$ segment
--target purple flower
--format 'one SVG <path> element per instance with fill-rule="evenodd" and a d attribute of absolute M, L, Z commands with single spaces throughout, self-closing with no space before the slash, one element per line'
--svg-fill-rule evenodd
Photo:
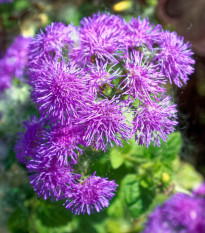
<path fill-rule="evenodd" d="M 69 209 L 72 213 L 77 214 L 79 215 L 80 213 L 85 214 L 87 211 L 88 215 L 89 215 L 95 211 L 100 212 L 102 208 L 107 207 L 108 207 L 110 201 L 114 195 L 114 191 L 115 192 L 118 185 L 113 181 L 108 181 L 107 178 L 102 178 L 98 176 L 95 176 L 95 172 L 94 174 L 81 182 L 69 188 L 66 196 L 67 198 L 66 202 L 65 203 L 65 208 Z"/>
<path fill-rule="evenodd" d="M 15 147 L 16 155 L 17 158 L 20 163 L 26 163 L 27 156 L 28 157 L 34 157 L 36 153 L 36 149 L 39 144 L 41 140 L 43 129 L 43 121 L 39 120 L 35 117 L 34 117 L 29 121 L 24 122 L 24 126 L 26 130 L 24 133 L 19 133 L 18 136 L 17 143 Z"/>
<path fill-rule="evenodd" d="M 144 229 L 143 233 L 173 233 L 200 233 L 205 232 L 205 222 L 204 224 L 205 211 L 204 213 L 205 204 L 204 200 L 192 197 L 182 193 L 178 193 L 173 196 L 167 201 L 162 205 L 157 207 L 149 217 Z"/>
<path fill-rule="evenodd" d="M 124 42 L 126 46 L 131 48 L 144 46 L 145 44 L 151 51 L 153 48 L 153 46 L 156 41 L 158 41 L 161 34 L 160 29 L 161 31 L 161 25 L 156 25 L 156 28 L 152 23 L 151 25 L 148 19 L 141 19 L 139 15 L 138 19 L 134 18 L 133 17 L 129 23 L 126 23 L 125 28 L 124 27 L 126 37 L 125 38 Z"/>
<path fill-rule="evenodd" d="M 83 64 L 90 63 L 96 57 L 103 60 L 109 60 L 113 62 L 118 62 L 115 56 L 118 56 L 120 51 L 124 49 L 122 44 L 123 38 L 123 32 L 122 28 L 124 24 L 124 22 L 121 17 L 113 15 L 106 14 L 102 14 L 101 15 L 99 11 L 98 14 L 94 14 L 93 17 L 84 18 L 81 20 L 80 35 L 79 33 L 80 41 L 80 47 L 76 49 L 73 54 L 73 58 L 77 61 L 83 61 Z"/>
<path fill-rule="evenodd" d="M 176 105 L 172 105 L 170 101 L 171 98 L 168 96 L 161 101 L 157 103 L 156 103 L 152 101 L 146 102 L 136 110 L 136 114 L 134 119 L 133 122 L 133 133 L 134 133 L 136 137 L 136 141 L 137 143 L 137 140 L 140 145 L 145 145 L 149 148 L 150 143 L 153 142 L 155 147 L 155 145 L 160 146 L 160 138 L 162 138 L 165 142 L 167 138 L 167 135 L 173 132 L 174 128 L 177 124 L 176 119 Z"/>
<path fill-rule="evenodd" d="M 115 85 L 111 84 L 112 80 L 113 80 L 121 76 L 121 72 L 120 68 L 114 70 L 114 66 L 110 66 L 112 67 L 108 68 L 108 61 L 104 63 L 103 62 L 99 62 L 96 58 L 96 65 L 92 64 L 93 65 L 88 66 L 87 72 L 88 72 L 87 76 L 89 80 L 89 84 L 88 84 L 91 91 L 91 93 L 93 93 L 95 97 L 97 97 L 97 93 L 101 93 L 101 88 L 106 84 L 112 87 Z"/>
<path fill-rule="evenodd" d="M 150 96 L 152 93 L 153 98 L 158 98 L 156 97 L 160 94 L 165 92 L 165 88 L 162 87 L 162 84 L 166 84 L 165 83 L 163 79 L 163 74 L 159 72 L 158 67 L 158 66 L 148 62 L 148 61 L 144 54 L 139 52 L 140 51 L 134 51 L 129 55 L 131 56 L 126 59 L 125 66 L 126 71 L 127 69 L 127 76 L 121 84 L 120 87 L 122 85 L 125 90 L 124 94 L 128 94 L 130 96 L 134 98 L 134 100 L 138 99 L 142 102 L 146 101 L 147 99 L 151 101 L 151 96 Z"/>
<path fill-rule="evenodd" d="M 29 49 L 29 59 L 32 63 L 35 60 L 41 59 L 50 55 L 62 56 L 62 49 L 67 45 L 69 49 L 73 44 L 74 42 L 71 37 L 75 30 L 75 28 L 71 25 L 66 26 L 66 25 L 60 22 L 58 23 L 53 22 L 52 24 L 47 26 L 45 29 L 45 33 L 41 30 L 39 34 L 37 34 L 30 44 Z"/>
<path fill-rule="evenodd" d="M 31 95 L 33 99 L 36 103 L 43 118 L 47 118 L 58 121 L 65 122 L 69 119 L 77 117 L 79 109 L 85 104 L 88 99 L 94 98 L 87 93 L 88 88 L 86 82 L 83 78 L 83 71 L 75 66 L 75 64 L 67 64 L 63 61 L 61 62 L 51 62 L 41 71 L 37 71 L 37 77 L 31 83 L 33 86 L 33 90 Z"/>
<path fill-rule="evenodd" d="M 12 0 L 0 0 L 0 4 L 5 3 L 10 3 L 14 1 Z"/>
<path fill-rule="evenodd" d="M 202 184 L 193 191 L 193 194 L 196 196 L 205 198 L 205 182 Z"/>
<path fill-rule="evenodd" d="M 183 37 L 179 37 L 175 32 L 170 32 L 166 31 L 161 35 L 161 39 L 159 43 L 159 49 L 160 49 L 156 56 L 157 61 L 160 65 L 162 70 L 166 76 L 169 80 L 170 83 L 174 82 L 177 86 L 182 87 L 183 83 L 187 84 L 188 78 L 189 80 L 188 75 L 191 75 L 194 71 L 194 69 L 192 65 L 195 64 L 195 60 L 190 57 L 194 54 L 193 53 L 190 48 L 191 46 L 188 42 L 184 44 L 184 40 Z"/>
<path fill-rule="evenodd" d="M 25 69 L 27 65 L 28 59 L 28 47 L 31 40 L 31 38 L 26 38 L 20 35 L 21 36 L 16 37 L 14 41 L 11 45 L 7 50 L 4 59 L 6 64 L 9 69 L 9 75 L 14 76 L 17 78 L 23 78 L 23 77 L 25 73 Z"/>
<path fill-rule="evenodd" d="M 45 132 L 42 137 L 44 142 L 38 149 L 39 154 L 41 154 L 41 157 L 47 157 L 51 158 L 56 157 L 56 159 L 60 165 L 64 164 L 65 165 L 69 164 L 68 163 L 68 158 L 73 163 L 77 163 L 78 152 L 79 153 L 81 154 L 83 150 L 79 148 L 78 144 L 84 144 L 83 139 L 82 141 L 83 136 L 83 132 L 82 127 L 75 125 L 70 124 L 66 125 L 57 125 L 46 131 Z"/>
<path fill-rule="evenodd" d="M 114 97 L 111 101 L 106 99 L 100 101 L 91 103 L 82 113 L 82 120 L 80 123 L 84 125 L 86 128 L 84 139 L 88 147 L 89 146 L 93 146 L 96 150 L 101 149 L 105 151 L 107 150 L 107 146 L 109 145 L 113 148 L 113 142 L 118 146 L 122 146 L 121 139 L 127 140 L 131 138 L 131 127 L 127 124 L 127 120 L 125 115 L 125 111 L 124 105 L 117 100 Z"/>
<path fill-rule="evenodd" d="M 35 160 L 31 160 L 27 162 L 27 168 L 29 175 L 30 182 L 34 189 L 38 194 L 39 198 L 40 197 L 42 196 L 45 200 L 50 197 L 51 199 L 52 200 L 57 199 L 55 200 L 60 200 L 66 192 L 68 187 L 68 185 L 73 185 L 76 181 L 76 180 L 80 178 L 80 175 L 73 173 L 73 170 L 71 166 L 65 166 L 67 165 L 61 166 L 59 165 L 56 158 L 50 159 L 47 157 L 40 157 L 40 156 L 35 158 Z"/>
<path fill-rule="evenodd" d="M 5 60 L 6 59 L 0 59 L 0 92 L 1 92 L 6 89 L 11 87 L 11 83 L 10 66 L 9 68 Z"/>

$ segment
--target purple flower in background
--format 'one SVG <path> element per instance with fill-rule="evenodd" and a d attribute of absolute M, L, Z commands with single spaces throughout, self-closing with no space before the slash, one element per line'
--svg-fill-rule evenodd
<path fill-rule="evenodd" d="M 88 88 L 83 78 L 83 70 L 79 69 L 73 64 L 67 64 L 63 61 L 61 62 L 52 62 L 40 72 L 37 73 L 38 75 L 35 82 L 33 80 L 31 83 L 33 86 L 32 97 L 35 103 L 36 102 L 42 117 L 57 121 L 66 122 L 70 117 L 74 118 L 78 116 L 78 112 L 81 107 L 85 105 L 87 100 L 94 98 L 87 93 Z"/>
<path fill-rule="evenodd" d="M 4 62 L 5 62 L 9 70 L 9 72 L 8 74 L 17 78 L 18 78 L 22 79 L 25 74 L 25 69 L 27 65 L 28 61 L 28 47 L 31 40 L 31 38 L 27 38 L 20 35 L 21 36 L 16 37 L 14 41 L 11 45 L 7 50 L 4 58 Z"/>
<path fill-rule="evenodd" d="M 165 84 L 164 78 L 162 73 L 159 72 L 159 70 L 158 66 L 148 62 L 147 58 L 143 54 L 138 51 L 133 51 L 130 56 L 126 59 L 125 64 L 125 68 L 127 71 L 127 76 L 121 84 L 123 91 L 125 88 L 125 90 L 124 94 L 128 94 L 128 95 L 133 97 L 135 101 L 137 99 L 138 99 L 142 102 L 146 101 L 147 99 L 151 100 L 151 96 L 150 96 L 152 93 L 153 98 L 158 98 L 156 97 L 165 92 L 165 88 L 162 87 L 162 84 Z"/>
<path fill-rule="evenodd" d="M 63 197 L 61 196 L 66 193 L 68 186 L 69 185 L 73 185 L 80 177 L 80 175 L 73 173 L 73 170 L 71 166 L 60 166 L 56 158 L 40 157 L 40 156 L 35 158 L 35 160 L 31 160 L 27 162 L 27 170 L 30 175 L 29 176 L 30 182 L 36 192 L 37 192 L 39 197 L 41 197 L 42 196 L 45 200 L 50 197 L 51 199 L 52 200 L 57 199 L 55 200 L 59 200 Z"/>
<path fill-rule="evenodd" d="M 196 196 L 205 198 L 205 182 L 202 184 L 197 188 L 193 191 L 193 194 Z"/>
<path fill-rule="evenodd" d="M 80 47 L 76 49 L 73 54 L 73 58 L 77 61 L 83 61 L 83 64 L 90 63 L 92 59 L 96 57 L 103 60 L 109 60 L 115 63 L 119 61 L 114 57 L 119 55 L 119 51 L 124 49 L 122 43 L 124 37 L 122 28 L 124 23 L 123 19 L 118 16 L 106 14 L 102 14 L 101 15 L 99 11 L 98 14 L 94 14 L 93 17 L 84 18 L 81 20 L 80 35 L 79 33 L 80 41 Z"/>
<path fill-rule="evenodd" d="M 4 58 L 2 59 L 0 59 L 0 92 L 4 91 L 6 89 L 11 87 L 11 82 L 10 67 L 9 68 Z"/>
<path fill-rule="evenodd" d="M 5 3 L 10 3 L 14 1 L 12 0 L 0 0 L 0 4 Z"/>
<path fill-rule="evenodd" d="M 43 121 L 39 120 L 35 117 L 32 117 L 30 121 L 26 121 L 24 122 L 24 126 L 26 130 L 24 133 L 19 133 L 18 136 L 17 143 L 15 147 L 16 155 L 17 158 L 20 163 L 26 163 L 26 158 L 29 157 L 35 157 L 36 153 L 36 149 L 39 144 L 41 140 L 43 129 Z"/>
<path fill-rule="evenodd" d="M 158 41 L 161 34 L 160 29 L 161 31 L 161 25 L 156 25 L 156 28 L 152 23 L 151 25 L 148 19 L 141 19 L 139 15 L 138 19 L 134 18 L 133 17 L 129 23 L 126 23 L 125 28 L 124 27 L 126 37 L 125 38 L 124 42 L 126 46 L 131 48 L 138 47 L 145 45 L 151 50 L 153 49 L 153 46 L 156 41 Z"/>
<path fill-rule="evenodd" d="M 178 87 L 182 87 L 183 83 L 187 84 L 188 78 L 189 80 L 188 75 L 191 75 L 194 71 L 194 69 L 192 65 L 196 63 L 195 62 L 191 57 L 193 54 L 190 47 L 192 46 L 187 42 L 185 44 L 184 41 L 183 37 L 179 37 L 175 32 L 173 32 L 166 31 L 162 33 L 160 42 L 159 43 L 160 50 L 155 55 L 158 63 L 160 64 L 161 68 L 165 75 L 169 80 L 170 83 L 174 82 Z"/>
<path fill-rule="evenodd" d="M 43 157 L 47 157 L 51 158 L 56 157 L 56 159 L 60 165 L 64 164 L 65 165 L 69 164 L 68 163 L 70 159 L 72 163 L 77 163 L 78 152 L 79 153 L 81 154 L 83 150 L 79 148 L 78 144 L 84 144 L 83 139 L 82 141 L 83 135 L 83 131 L 82 127 L 69 123 L 68 125 L 58 125 L 54 126 L 49 130 L 45 131 L 45 132 L 43 136 L 43 140 L 45 143 L 40 147 L 38 151 L 42 158 Z"/>
<path fill-rule="evenodd" d="M 61 22 L 57 23 L 55 22 L 50 25 L 48 25 L 45 29 L 45 33 L 41 30 L 39 34 L 37 34 L 30 44 L 29 49 L 29 59 L 32 63 L 35 60 L 41 59 L 50 55 L 56 55 L 57 57 L 62 56 L 62 49 L 67 45 L 69 49 L 73 44 L 74 42 L 72 39 L 72 34 L 75 33 L 75 28 L 71 25 L 66 26 L 66 25 Z"/>
<path fill-rule="evenodd" d="M 107 207 L 108 207 L 109 203 L 109 202 L 115 194 L 113 193 L 116 192 L 117 185 L 114 181 L 110 181 L 106 180 L 109 178 L 102 178 L 98 176 L 95 176 L 95 172 L 94 174 L 81 182 L 69 188 L 67 194 L 64 196 L 68 198 L 67 199 L 64 205 L 68 209 L 73 213 L 79 215 L 80 213 L 84 214 L 87 212 L 89 216 L 90 214 L 96 212 L 94 211 L 100 212 L 102 208 Z"/>
<path fill-rule="evenodd" d="M 105 151 L 107 150 L 107 146 L 109 145 L 113 148 L 113 142 L 118 146 L 122 146 L 121 139 L 127 140 L 131 138 L 131 127 L 127 124 L 127 120 L 125 115 L 125 111 L 124 105 L 117 100 L 114 98 L 110 100 L 105 99 L 100 101 L 91 103 L 82 113 L 82 118 L 81 122 L 86 128 L 84 139 L 88 147 L 89 146 L 93 146 L 96 150 L 101 149 Z"/>
<path fill-rule="evenodd" d="M 205 214 L 204 210 L 205 206 L 205 201 L 201 199 L 190 196 L 182 193 L 178 193 L 173 196 L 167 201 L 162 205 L 157 207 L 149 217 L 144 229 L 143 233 L 173 233 L 201 233 L 205 232 L 205 224 L 204 220 Z"/>
<path fill-rule="evenodd" d="M 176 117 L 177 110 L 176 109 L 176 105 L 172 105 L 170 101 L 172 99 L 168 96 L 161 101 L 157 103 L 156 103 L 152 101 L 146 102 L 136 110 L 136 114 L 134 119 L 133 122 L 133 133 L 135 134 L 136 138 L 136 143 L 137 141 L 140 145 L 144 145 L 148 147 L 149 147 L 150 143 L 153 142 L 155 147 L 155 145 L 160 146 L 160 138 L 162 138 L 165 142 L 167 138 L 167 135 L 173 132 L 174 128 L 177 124 Z"/>

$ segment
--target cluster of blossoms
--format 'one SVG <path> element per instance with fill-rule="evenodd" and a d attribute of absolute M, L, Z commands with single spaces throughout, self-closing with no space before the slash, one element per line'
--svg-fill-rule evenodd
<path fill-rule="evenodd" d="M 28 46 L 31 41 L 31 38 L 27 38 L 20 35 L 21 36 L 16 37 L 14 41 L 11 45 L 7 50 L 3 58 L 0 59 L 0 92 L 7 88 L 10 88 L 12 79 L 14 77 L 19 79 L 22 80 L 25 74 L 25 69 L 27 65 L 28 61 L 27 53 L 28 51 Z"/>
<path fill-rule="evenodd" d="M 143 233 L 165 233 L 163 232 L 170 233 L 201 233 L 205 232 L 205 220 L 204 222 L 205 214 L 205 183 L 198 188 L 198 189 L 193 192 L 192 196 L 182 193 L 178 193 L 173 196 L 167 201 L 163 205 L 156 207 L 152 214 L 150 215 L 146 224 Z"/>
<path fill-rule="evenodd" d="M 189 43 L 184 43 L 183 39 L 173 32 L 164 31 L 160 25 L 155 26 L 151 24 L 148 19 L 134 18 L 127 23 L 120 16 L 97 13 L 93 17 L 83 18 L 79 27 L 57 23 L 53 23 L 40 32 L 31 42 L 29 46 L 29 83 L 32 87 L 31 96 L 37 106 L 41 116 L 39 120 L 34 117 L 29 122 L 25 122 L 26 133 L 20 133 L 16 149 L 18 160 L 27 166 L 30 181 L 39 197 L 61 200 L 65 199 L 65 208 L 71 210 L 74 214 L 99 212 L 102 208 L 107 207 L 116 190 L 117 184 L 113 181 L 109 181 L 94 174 L 84 177 L 74 172 L 74 168 L 83 152 L 84 148 L 90 147 L 94 150 L 101 150 L 105 152 L 109 147 L 122 146 L 122 140 L 128 140 L 135 137 L 137 143 L 148 147 L 151 143 L 160 146 L 160 138 L 166 142 L 167 135 L 174 131 L 176 124 L 176 105 L 171 103 L 171 97 L 166 94 L 165 85 L 168 81 L 173 82 L 180 87 L 187 82 L 189 76 L 193 71 L 194 60 L 190 58 L 192 54 Z"/>

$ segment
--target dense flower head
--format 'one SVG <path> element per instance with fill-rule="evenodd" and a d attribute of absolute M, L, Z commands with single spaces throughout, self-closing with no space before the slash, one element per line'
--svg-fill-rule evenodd
<path fill-rule="evenodd" d="M 36 117 L 32 117 L 31 120 L 27 121 L 24 122 L 24 127 L 26 131 L 23 133 L 19 133 L 18 136 L 17 143 L 15 147 L 16 155 L 17 158 L 20 163 L 26 163 L 27 156 L 28 157 L 34 157 L 36 154 L 36 149 L 40 142 L 42 138 L 44 123 L 42 120 L 38 120 Z"/>
<path fill-rule="evenodd" d="M 122 29 L 124 22 L 121 17 L 113 15 L 107 14 L 100 14 L 100 11 L 98 14 L 94 14 L 93 17 L 83 18 L 81 21 L 81 25 L 79 34 L 80 42 L 80 47 L 74 51 L 73 56 L 78 61 L 83 60 L 83 63 L 91 62 L 93 57 L 96 57 L 103 60 L 109 60 L 113 62 L 118 62 L 115 56 L 119 55 L 119 51 L 123 49 L 122 43 L 123 39 L 123 31 Z"/>
<path fill-rule="evenodd" d="M 137 110 L 136 109 L 136 114 L 134 119 L 133 122 L 133 133 L 134 133 L 136 137 L 136 141 L 138 141 L 140 145 L 144 145 L 148 147 L 152 141 L 154 145 L 160 146 L 160 138 L 162 138 L 165 142 L 167 138 L 167 135 L 174 131 L 174 127 L 177 125 L 176 118 L 176 105 L 170 103 L 170 97 L 166 96 L 168 97 L 165 98 L 161 101 L 157 103 L 153 101 L 145 102 L 144 105 L 139 106 Z"/>
<path fill-rule="evenodd" d="M 27 162 L 27 170 L 29 174 L 30 183 L 34 187 L 34 191 L 38 192 L 37 193 L 40 198 L 42 196 L 45 200 L 50 197 L 51 199 L 52 200 L 57 199 L 55 200 L 60 200 L 66 192 L 68 185 L 71 185 L 75 183 L 80 177 L 80 175 L 73 173 L 73 170 L 71 166 L 67 165 L 60 166 L 55 157 L 51 159 L 47 157 L 42 157 L 40 156 L 35 158 L 35 160 L 31 160 Z"/>
<path fill-rule="evenodd" d="M 150 49 L 152 50 L 153 49 L 153 45 L 158 41 L 160 36 L 161 36 L 161 25 L 157 25 L 155 26 L 152 24 L 150 24 L 149 19 L 141 19 L 140 15 L 136 20 L 136 18 L 132 18 L 129 23 L 126 23 L 125 28 L 124 27 L 126 37 L 125 38 L 124 42 L 126 46 L 131 48 L 144 46 L 145 45 Z"/>
<path fill-rule="evenodd" d="M 190 75 L 193 73 L 194 69 L 192 65 L 195 63 L 194 59 L 190 56 L 194 54 L 193 53 L 190 48 L 191 46 L 188 41 L 185 44 L 183 37 L 179 37 L 175 32 L 164 31 L 161 36 L 161 40 L 159 42 L 159 51 L 156 55 L 157 62 L 161 65 L 161 69 L 169 80 L 170 83 L 174 82 L 177 86 L 182 87 L 183 83 L 186 84 L 188 80 L 188 75 Z"/>
<path fill-rule="evenodd" d="M 95 176 L 95 172 L 93 175 L 84 180 L 68 189 L 67 195 L 64 196 L 67 197 L 65 204 L 64 204 L 67 209 L 71 210 L 72 213 L 77 214 L 79 215 L 80 213 L 84 214 L 86 213 L 89 215 L 95 212 L 95 211 L 100 212 L 102 208 L 107 207 L 108 207 L 110 201 L 114 195 L 114 191 L 115 192 L 118 185 L 113 181 L 108 181 L 107 178 L 102 178 L 98 176 Z"/>
<path fill-rule="evenodd" d="M 72 33 L 75 33 L 75 28 L 71 25 L 66 26 L 66 25 L 61 22 L 58 23 L 54 22 L 50 25 L 48 25 L 45 29 L 45 33 L 41 30 L 39 34 L 37 34 L 35 38 L 31 41 L 29 48 L 29 59 L 32 63 L 32 61 L 41 59 L 50 55 L 50 54 L 58 56 L 62 56 L 62 50 L 65 46 L 65 44 L 69 48 L 73 45 L 74 41 L 71 39 Z"/>
<path fill-rule="evenodd" d="M 106 151 L 109 144 L 112 148 L 114 142 L 118 146 L 122 146 L 121 139 L 128 140 L 131 136 L 131 128 L 128 124 L 125 114 L 125 106 L 114 98 L 111 100 L 106 99 L 102 100 L 97 101 L 99 102 L 94 102 L 87 106 L 87 108 L 83 110 L 82 115 L 82 120 L 80 123 L 84 125 L 86 129 L 84 136 L 84 139 L 87 145 L 93 147 L 97 150 L 101 149 Z"/>
<path fill-rule="evenodd" d="M 70 124 L 64 125 L 56 125 L 51 128 L 52 129 L 46 130 L 45 130 L 43 136 L 42 134 L 42 139 L 44 143 L 42 145 L 38 150 L 42 157 L 47 157 L 51 158 L 56 157 L 56 159 L 61 166 L 62 164 L 66 165 L 69 163 L 77 163 L 78 153 L 81 154 L 83 150 L 79 148 L 79 144 L 83 145 L 84 144 L 83 137 L 83 128 L 80 126 L 69 123 Z"/>
<path fill-rule="evenodd" d="M 205 225 L 204 220 L 205 214 L 204 210 L 205 206 L 205 200 L 197 198 L 182 193 L 178 193 L 173 196 L 167 201 L 162 205 L 157 207 L 149 217 L 144 229 L 143 233 L 165 233 L 163 232 L 170 233 L 200 233 L 205 232 Z"/>
<path fill-rule="evenodd" d="M 86 101 L 91 98 L 92 100 L 92 96 L 89 96 L 87 92 L 87 86 L 82 76 L 83 75 L 83 71 L 75 66 L 75 64 L 67 64 L 63 61 L 61 62 L 57 62 L 52 62 L 46 69 L 39 72 L 35 84 L 32 81 L 33 87 L 32 96 L 33 100 L 37 103 L 38 108 L 43 118 L 48 118 L 52 120 L 58 120 L 62 122 L 66 122 L 70 117 L 76 117 L 80 107 L 85 104 Z"/>
<path fill-rule="evenodd" d="M 153 64 L 154 63 L 149 63 L 149 62 L 144 54 L 139 52 L 140 51 L 133 51 L 130 56 L 126 59 L 125 66 L 125 68 L 127 72 L 127 76 L 123 82 L 121 84 L 123 90 L 125 90 L 124 93 L 134 98 L 134 100 L 138 99 L 142 102 L 146 101 L 148 99 L 149 101 L 151 97 L 151 93 L 154 98 L 156 98 L 160 94 L 164 93 L 166 89 L 162 87 L 162 84 L 165 84 L 163 75 L 159 70 L 158 66 Z"/>

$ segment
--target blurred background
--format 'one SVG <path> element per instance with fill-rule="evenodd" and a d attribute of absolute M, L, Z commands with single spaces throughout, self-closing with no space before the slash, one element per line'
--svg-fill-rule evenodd
<path fill-rule="evenodd" d="M 202 182 L 205 175 L 205 26 L 205 0 L 138 0 L 128 1 L 106 0 L 38 0 L 14 0 L 13 2 L 0 4 L 0 58 L 2 58 L 16 36 L 20 34 L 31 37 L 52 22 L 62 22 L 69 24 L 78 25 L 82 17 L 89 16 L 99 11 L 119 14 L 128 21 L 132 17 L 148 17 L 152 23 L 161 23 L 167 30 L 175 31 L 186 40 L 191 42 L 196 62 L 195 71 L 186 85 L 182 88 L 172 87 L 175 95 L 175 101 L 178 105 L 179 119 L 178 131 L 182 134 L 177 142 L 170 139 L 170 145 L 175 144 L 175 156 L 179 156 L 180 162 L 185 167 L 181 176 L 177 176 L 177 170 L 163 170 L 160 174 L 160 192 L 166 195 L 171 192 L 173 183 L 181 183 L 177 179 L 183 176 L 188 177 L 181 184 L 180 188 L 192 189 L 195 184 Z M 114 232 L 140 232 L 147 212 L 157 203 L 165 198 L 161 196 L 156 198 L 147 208 L 143 207 L 139 215 L 130 214 L 126 207 L 119 203 L 117 197 L 107 211 L 90 217 L 74 217 L 58 204 L 52 204 L 39 199 L 35 196 L 29 183 L 25 169 L 16 161 L 14 149 L 17 133 L 23 131 L 22 121 L 28 120 L 30 116 L 37 113 L 35 106 L 31 101 L 28 84 L 15 79 L 11 88 L 0 94 L 0 233 L 15 232 L 43 232 L 56 233 L 71 232 Z M 123 182 L 126 188 L 126 181 L 122 181 L 124 176 L 135 172 L 135 168 L 128 163 L 122 166 L 114 162 L 105 155 L 101 162 L 96 160 L 102 155 L 98 154 L 91 170 L 100 163 L 102 168 L 101 174 Z M 168 174 L 170 181 L 166 181 L 166 174 Z M 131 188 L 131 193 L 137 190 Z M 85 160 L 89 158 L 85 156 Z M 175 158 L 174 163 L 177 163 Z"/>

